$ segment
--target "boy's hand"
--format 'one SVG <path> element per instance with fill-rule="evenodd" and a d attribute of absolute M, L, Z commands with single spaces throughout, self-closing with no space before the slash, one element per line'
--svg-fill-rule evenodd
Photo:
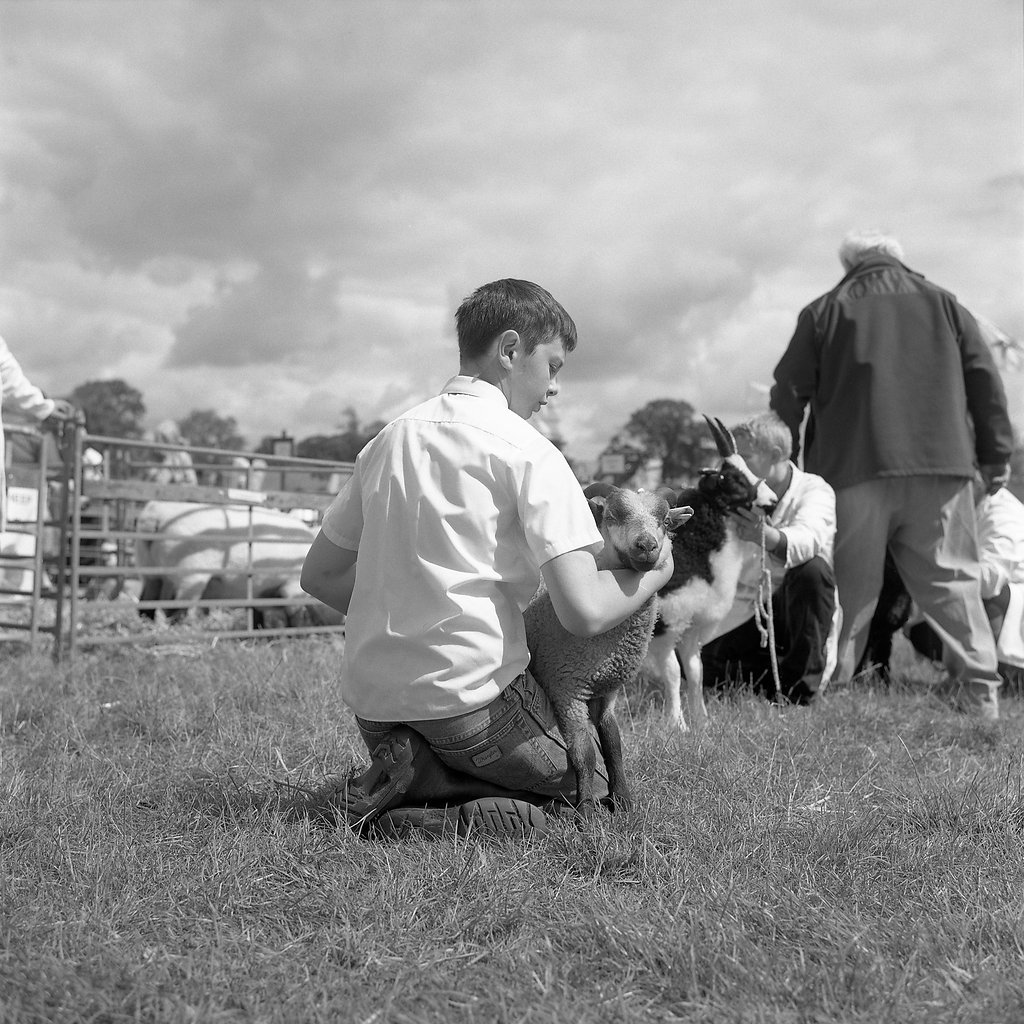
<path fill-rule="evenodd" d="M 663 540 L 657 563 L 654 571 L 661 571 L 668 564 L 668 571 L 670 577 L 673 570 L 673 538 L 671 534 L 667 534 Z"/>
<path fill-rule="evenodd" d="M 752 510 L 738 509 L 733 511 L 731 515 L 736 525 L 737 534 L 741 540 L 747 541 L 757 544 L 761 544 L 761 538 L 765 523 L 763 515 Z"/>

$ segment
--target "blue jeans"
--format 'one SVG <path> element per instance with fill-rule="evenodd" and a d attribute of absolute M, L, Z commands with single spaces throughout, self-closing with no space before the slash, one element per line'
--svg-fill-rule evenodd
<path fill-rule="evenodd" d="M 399 722 L 380 722 L 357 717 L 356 721 L 363 739 L 371 753 L 386 739 L 395 726 L 404 725 L 420 735 L 438 760 L 452 770 L 503 788 L 518 796 L 525 794 L 538 797 L 540 802 L 554 798 L 575 802 L 575 775 L 568 763 L 566 750 L 549 698 L 527 670 L 514 680 L 490 704 L 462 715 L 443 719 Z M 598 754 L 594 797 L 601 799 L 608 794 L 607 775 L 594 732 L 593 741 Z"/>

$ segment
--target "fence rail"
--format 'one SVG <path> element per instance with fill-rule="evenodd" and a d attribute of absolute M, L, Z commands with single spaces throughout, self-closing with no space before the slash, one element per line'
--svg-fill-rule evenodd
<path fill-rule="evenodd" d="M 306 532 L 311 539 L 325 510 L 352 470 L 352 463 L 176 445 L 88 434 L 81 424 L 68 424 L 55 438 L 31 427 L 6 425 L 10 518 L 0 544 L 0 636 L 24 638 L 33 646 L 48 637 L 54 658 L 73 660 L 80 648 L 116 644 L 146 644 L 249 637 L 295 636 L 343 630 L 343 624 L 310 597 L 273 597 L 268 582 L 296 578 Z M 209 554 L 210 580 L 230 577 L 231 591 L 190 597 L 183 623 L 166 629 L 162 619 L 185 608 L 183 599 L 153 591 L 156 584 L 173 591 L 180 580 L 197 572 L 177 564 L 140 564 L 136 557 L 141 546 L 188 542 L 188 537 L 162 529 L 152 514 L 169 508 L 208 511 L 236 524 L 233 530 L 198 531 L 191 543 Z M 256 519 L 294 524 L 284 540 Z M 167 466 L 190 464 L 187 483 L 168 478 Z M 281 565 L 254 562 L 254 552 L 272 553 L 280 545 Z M 230 611 L 230 621 L 211 620 Z M 157 625 L 146 630 L 144 615 Z"/>

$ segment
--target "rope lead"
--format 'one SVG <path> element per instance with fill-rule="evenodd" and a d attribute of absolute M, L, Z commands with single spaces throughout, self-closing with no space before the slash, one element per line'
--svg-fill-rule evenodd
<path fill-rule="evenodd" d="M 763 523 L 760 535 L 760 575 L 757 596 L 755 602 L 755 621 L 761 637 L 761 647 L 768 647 L 774 685 L 776 694 L 781 696 L 781 687 L 775 639 L 772 594 L 773 590 L 770 565 L 765 542 Z"/>

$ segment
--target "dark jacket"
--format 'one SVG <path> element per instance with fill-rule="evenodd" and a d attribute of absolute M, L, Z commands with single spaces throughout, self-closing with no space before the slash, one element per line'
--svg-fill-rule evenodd
<path fill-rule="evenodd" d="M 996 365 L 972 315 L 950 294 L 889 256 L 873 256 L 854 267 L 836 287 L 801 310 L 792 340 L 775 369 L 770 404 L 797 435 L 806 404 L 811 403 L 804 445 L 804 468 L 825 478 L 836 489 L 876 478 L 913 475 L 972 476 L 976 464 L 1006 464 L 1013 450 L 1013 437 L 1004 388 Z"/>

